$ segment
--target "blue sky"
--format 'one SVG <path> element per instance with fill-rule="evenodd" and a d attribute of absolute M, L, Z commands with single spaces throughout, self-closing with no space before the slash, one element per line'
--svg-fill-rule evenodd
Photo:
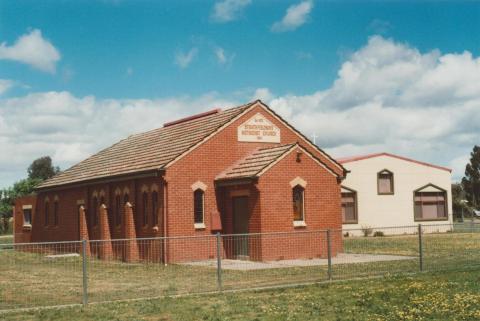
<path fill-rule="evenodd" d="M 211 18 L 214 1 L 2 1 L 0 25 L 1 40 L 11 44 L 20 36 L 32 28 L 38 29 L 60 52 L 62 57 L 55 75 L 36 72 L 27 66 L 8 61 L 0 61 L 2 75 L 29 85 L 33 91 L 67 90 L 76 95 L 94 95 L 101 98 L 137 98 L 182 95 L 195 95 L 210 91 L 230 93 L 245 88 L 267 87 L 277 94 L 304 94 L 330 86 L 345 55 L 363 45 L 369 36 L 378 32 L 426 51 L 437 48 L 444 52 L 461 52 L 466 49 L 477 55 L 480 49 L 479 32 L 479 4 L 475 2 L 458 3 L 412 2 L 403 3 L 388 1 L 367 2 L 363 1 L 317 1 L 305 24 L 292 32 L 274 33 L 269 29 L 295 1 L 254 1 L 244 9 L 237 20 L 226 23 L 214 23 Z M 175 52 L 187 52 L 196 47 L 198 54 L 186 69 L 174 64 Z M 217 46 L 234 55 L 232 63 L 226 66 L 218 64 L 213 51 Z"/>
<path fill-rule="evenodd" d="M 451 125 L 453 114 L 466 114 L 479 107 L 480 95 L 472 94 L 480 66 L 480 3 L 476 1 L 297 1 L 226 0 L 212 1 L 4 1 L 0 2 L 0 123 L 0 147 L 11 155 L 0 160 L 0 187 L 6 186 L 25 175 L 25 168 L 35 158 L 49 153 L 63 169 L 132 132 L 158 127 L 165 121 L 221 105 L 235 105 L 259 96 L 308 135 L 319 134 L 319 145 L 335 156 L 373 152 L 384 150 L 455 168 L 454 177 L 458 178 L 479 133 L 477 124 L 461 130 Z M 428 117 L 426 111 L 433 109 L 439 120 L 427 125 L 431 130 L 413 138 L 410 118 Z M 361 111 L 377 116 L 352 122 L 352 117 Z M 390 114 L 396 115 L 388 128 L 376 125 Z M 359 131 L 346 135 L 345 131 L 357 123 L 363 124 Z M 141 125 L 127 124 L 132 117 L 140 119 Z M 11 153 L 18 145 L 22 151 L 12 159 Z M 27 37 L 22 48 L 14 45 L 23 37 Z M 117 119 L 106 113 L 113 111 L 122 118 Z M 85 127 L 74 125 L 76 116 Z M 91 117 L 104 120 L 90 124 Z M 465 119 L 455 116 L 459 125 Z M 386 129 L 389 133 L 379 140 Z M 476 119 L 473 114 L 466 119 Z"/>

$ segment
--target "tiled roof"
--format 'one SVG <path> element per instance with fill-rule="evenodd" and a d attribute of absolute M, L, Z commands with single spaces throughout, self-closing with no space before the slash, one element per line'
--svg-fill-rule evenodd
<path fill-rule="evenodd" d="M 251 103 L 222 111 L 201 114 L 202 117 L 193 117 L 185 119 L 180 123 L 176 122 L 170 123 L 163 127 L 139 134 L 135 134 L 105 149 L 64 171 L 39 185 L 39 189 L 67 184 L 77 183 L 114 176 L 157 170 L 169 163 L 240 114 L 256 102 Z"/>
<path fill-rule="evenodd" d="M 452 170 L 449 168 L 424 162 L 397 155 L 392 154 L 384 152 L 380 153 L 378 153 L 362 155 L 346 157 L 341 158 L 337 158 L 337 161 L 341 164 L 373 158 L 375 157 L 386 156 L 395 158 L 414 163 L 422 165 L 439 169 L 451 172 Z"/>
<path fill-rule="evenodd" d="M 258 176 L 263 170 L 276 161 L 282 156 L 292 150 L 292 148 L 298 144 L 289 144 L 272 147 L 258 148 L 245 157 L 237 162 L 232 166 L 218 176 L 217 176 L 216 180 L 223 180 L 243 178 L 250 178 Z"/>

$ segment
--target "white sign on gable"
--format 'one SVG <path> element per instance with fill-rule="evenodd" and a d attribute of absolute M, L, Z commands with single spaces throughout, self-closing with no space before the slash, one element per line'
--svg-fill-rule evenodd
<path fill-rule="evenodd" d="M 260 113 L 257 114 L 239 126 L 237 130 L 238 132 L 238 141 L 243 142 L 255 142 L 276 143 L 280 143 L 280 129 L 273 124 Z"/>

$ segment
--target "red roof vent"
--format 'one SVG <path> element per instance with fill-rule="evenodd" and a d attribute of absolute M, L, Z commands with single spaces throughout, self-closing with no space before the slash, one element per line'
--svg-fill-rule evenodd
<path fill-rule="evenodd" d="M 163 127 L 167 127 L 185 122 L 197 119 L 211 115 L 215 114 L 221 111 L 220 107 L 216 109 L 212 110 L 194 115 L 183 118 L 170 122 L 165 123 L 164 122 Z"/>

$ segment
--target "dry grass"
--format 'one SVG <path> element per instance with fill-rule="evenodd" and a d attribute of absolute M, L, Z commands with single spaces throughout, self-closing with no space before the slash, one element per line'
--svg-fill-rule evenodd
<path fill-rule="evenodd" d="M 0 251 L 0 309 L 81 303 L 82 297 L 82 257 L 68 257 L 49 259 L 43 254 L 10 250 Z M 88 293 L 90 302 L 151 297 L 180 294 L 217 291 L 217 279 L 216 270 L 208 267 L 178 265 L 144 264 L 130 264 L 117 261 L 103 261 L 91 259 L 88 265 Z M 480 234 L 470 233 L 448 233 L 444 234 L 424 235 L 424 268 L 428 271 L 476 268 L 480 262 Z M 223 270 L 222 275 L 224 289 L 250 289 L 248 288 L 326 281 L 328 276 L 326 265 L 289 268 L 246 271 Z M 369 237 L 347 238 L 344 244 L 344 252 L 355 253 L 384 254 L 418 256 L 418 236 Z M 347 279 L 358 277 L 414 272 L 419 271 L 419 260 L 413 260 L 334 265 L 333 270 L 333 279 Z"/>
<path fill-rule="evenodd" d="M 85 308 L 80 307 L 0 314 L 0 319 L 12 321 L 50 320 L 65 321 L 115 321 L 145 320 L 184 321 L 203 320 L 208 321 L 231 320 L 256 320 L 260 321 L 291 320 L 320 321 L 325 320 L 353 321 L 422 320 L 426 321 L 473 320 L 480 320 L 480 308 L 477 303 L 480 299 L 479 277 L 476 272 L 448 272 L 423 274 L 405 277 L 389 277 L 377 279 L 351 281 L 276 290 L 229 293 L 178 298 L 163 298 L 159 300 L 152 300 L 92 305 Z"/>

